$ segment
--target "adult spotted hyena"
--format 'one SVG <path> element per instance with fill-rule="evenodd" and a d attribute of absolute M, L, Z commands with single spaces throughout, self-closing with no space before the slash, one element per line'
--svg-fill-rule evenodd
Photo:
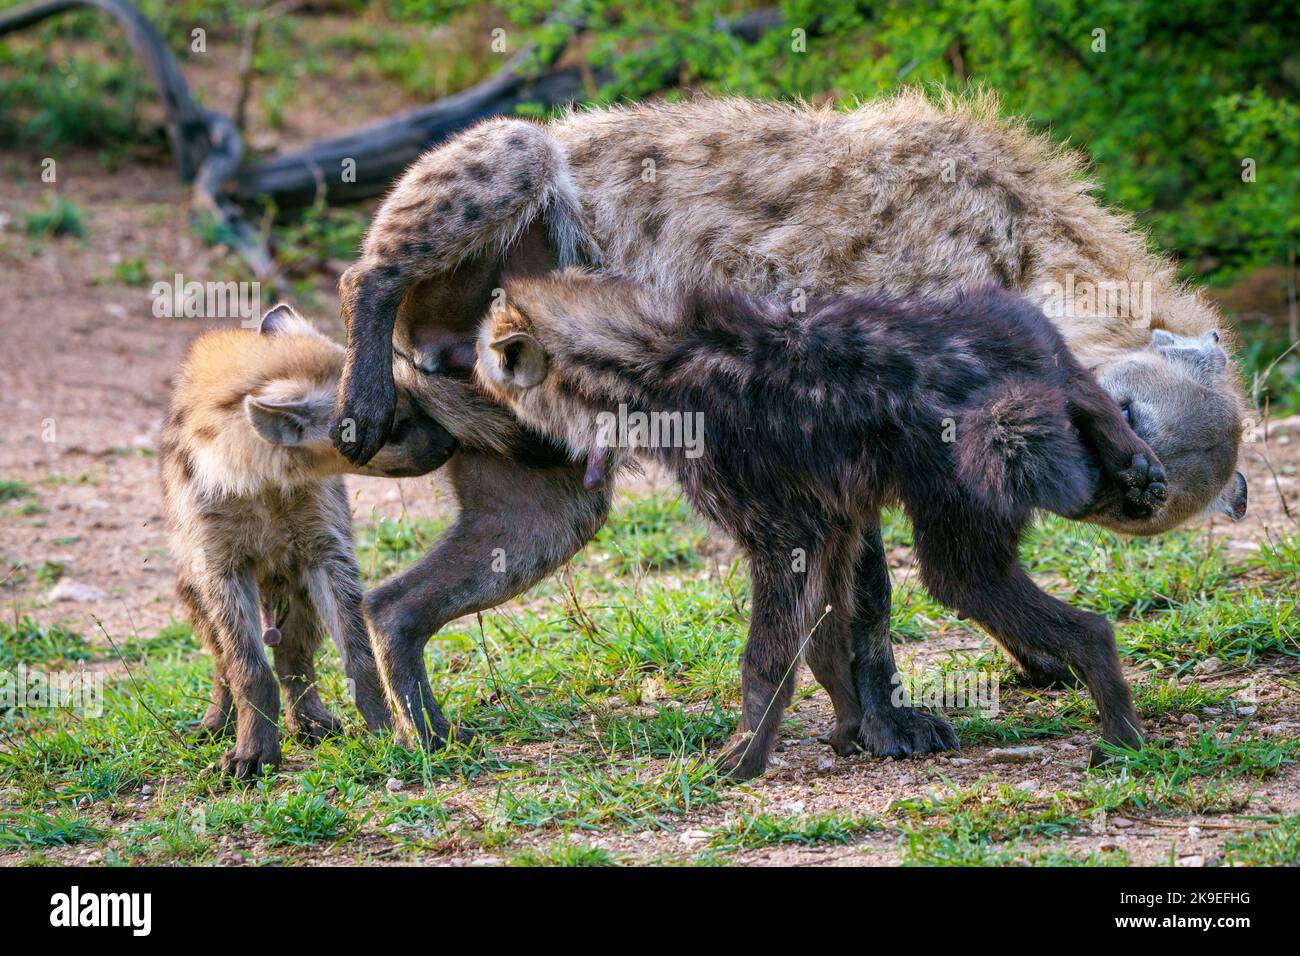
<path fill-rule="evenodd" d="M 487 121 L 418 159 L 386 198 L 366 238 L 362 257 L 340 281 L 349 351 L 333 432 L 342 453 L 363 463 L 382 446 L 397 391 L 395 376 L 417 395 L 429 383 L 424 409 L 446 424 L 474 415 L 500 426 L 496 448 L 463 447 L 449 465 L 462 509 L 456 524 L 426 557 L 367 597 L 368 619 L 382 670 L 407 710 L 397 721 L 408 732 L 436 744 L 442 722 L 426 679 L 420 650 L 431 634 L 452 618 L 506 601 L 562 564 L 600 527 L 608 508 L 607 489 L 583 489 L 581 464 L 485 405 L 469 383 L 477 325 L 506 274 L 526 274 L 577 263 L 663 289 L 725 287 L 797 304 L 806 295 L 853 293 L 941 296 L 965 286 L 992 282 L 1025 295 L 1051 318 L 1078 360 L 1116 397 L 1169 471 L 1169 501 L 1163 510 L 1145 519 L 1127 516 L 1119 499 L 1103 502 L 1089 520 L 1135 534 L 1160 532 L 1214 504 L 1236 514 L 1244 505 L 1244 486 L 1234 475 L 1242 406 L 1236 379 L 1216 357 L 1219 319 L 1197 294 L 1179 286 L 1169 263 L 1150 254 L 1132 220 L 1098 205 L 1075 157 L 999 116 L 991 98 L 936 104 L 910 92 L 845 113 L 799 105 L 713 100 L 575 112 L 544 125 L 509 118 Z M 1037 680 L 1062 675 L 1059 661 L 1017 661 Z M 1153 344 L 1153 330 L 1166 330 L 1189 348 Z"/>

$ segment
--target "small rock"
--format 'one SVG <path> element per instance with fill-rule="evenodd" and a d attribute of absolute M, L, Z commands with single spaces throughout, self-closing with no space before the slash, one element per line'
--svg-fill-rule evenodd
<path fill-rule="evenodd" d="M 996 748 L 989 751 L 988 760 L 994 763 L 1023 763 L 1035 761 L 1044 753 L 1044 746 L 1025 746 L 1013 748 Z"/>
<path fill-rule="evenodd" d="M 1203 856 L 1199 855 L 1191 855 L 1177 858 L 1176 862 L 1176 866 L 1181 867 L 1202 867 L 1205 865 Z"/>
<path fill-rule="evenodd" d="M 1201 713 L 1205 716 L 1212 717 L 1221 716 L 1223 713 L 1223 709 L 1218 707 L 1207 706 L 1202 708 Z"/>
<path fill-rule="evenodd" d="M 389 778 L 386 782 L 385 787 L 388 792 L 397 792 L 402 790 L 404 786 L 403 782 L 396 778 Z"/>
<path fill-rule="evenodd" d="M 818 760 L 817 765 L 818 771 L 828 771 L 834 768 L 835 762 L 833 758 L 827 756 L 823 756 Z"/>
<path fill-rule="evenodd" d="M 1221 660 L 1217 658 L 1209 658 L 1199 662 L 1192 668 L 1196 673 L 1205 674 L 1214 674 L 1221 670 L 1223 665 Z"/>
<path fill-rule="evenodd" d="M 1036 791 L 1039 787 L 1039 781 L 1032 779 L 1026 779 L 1015 785 L 1017 790 L 1031 792 Z"/>
<path fill-rule="evenodd" d="M 1184 714 L 1179 718 L 1181 723 L 1186 726 L 1191 726 L 1197 724 L 1197 719 L 1195 715 L 1188 713 L 1189 714 Z"/>
<path fill-rule="evenodd" d="M 1134 821 L 1127 818 L 1119 817 L 1114 817 L 1111 822 L 1116 828 L 1125 829 L 1133 827 L 1135 825 Z"/>
<path fill-rule="evenodd" d="M 1196 840 L 1200 838 L 1203 832 L 1199 826 L 1192 825 L 1187 828 L 1187 835 L 1190 840 Z"/>
<path fill-rule="evenodd" d="M 955 757 L 949 761 L 951 766 L 965 766 L 970 765 L 974 762 L 971 758 Z"/>
<path fill-rule="evenodd" d="M 1253 705 L 1248 705 L 1237 708 L 1237 714 L 1244 716 L 1249 716 L 1253 715 L 1258 711 L 1258 707 Z"/>
<path fill-rule="evenodd" d="M 62 579 L 47 593 L 47 600 L 54 601 L 96 602 L 105 600 L 109 597 L 108 593 L 98 588 L 68 579 Z"/>
<path fill-rule="evenodd" d="M 897 782 L 899 786 L 910 786 L 916 781 L 911 775 L 905 775 L 899 778 Z"/>
<path fill-rule="evenodd" d="M 681 832 L 679 839 L 682 843 L 691 844 L 707 841 L 711 838 L 712 834 L 708 831 L 701 829 L 689 829 Z"/>
<path fill-rule="evenodd" d="M 806 804 L 802 801 L 787 801 L 783 807 L 784 811 L 788 814 L 794 815 L 803 814 Z"/>
<path fill-rule="evenodd" d="M 1120 843 L 1112 841 L 1104 841 L 1098 845 L 1099 852 L 1117 852 L 1123 849 Z"/>
<path fill-rule="evenodd" d="M 140 792 L 141 796 L 148 796 L 154 794 L 154 788 L 150 785 L 146 784 L 141 787 Z"/>

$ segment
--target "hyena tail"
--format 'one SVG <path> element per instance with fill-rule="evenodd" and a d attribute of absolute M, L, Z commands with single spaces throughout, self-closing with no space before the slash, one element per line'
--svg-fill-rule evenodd
<path fill-rule="evenodd" d="M 1087 454 L 1069 419 L 1065 394 L 1058 388 L 1024 380 L 1012 380 L 994 385 L 977 394 L 958 419 L 955 452 L 957 477 L 964 487 L 1002 516 L 1022 519 L 1032 508 L 1043 508 L 1065 516 L 1076 512 L 1089 500 L 1092 490 Z"/>

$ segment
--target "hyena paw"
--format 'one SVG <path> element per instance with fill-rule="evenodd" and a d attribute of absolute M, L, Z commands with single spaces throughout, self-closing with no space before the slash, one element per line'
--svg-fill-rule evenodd
<path fill-rule="evenodd" d="M 859 743 L 863 749 L 877 756 L 900 758 L 961 749 L 954 728 L 943 719 L 906 707 L 890 707 L 864 716 L 859 735 Z"/>
<path fill-rule="evenodd" d="M 1139 452 L 1133 456 L 1127 467 L 1120 470 L 1115 476 L 1125 497 L 1125 511 L 1132 518 L 1146 517 L 1163 507 L 1168 498 L 1167 477 L 1162 465 L 1154 456 Z"/>
<path fill-rule="evenodd" d="M 220 766 L 222 774 L 239 781 L 250 780 L 279 765 L 281 757 L 278 741 L 273 744 L 260 744 L 240 745 L 223 755 Z"/>
<path fill-rule="evenodd" d="M 817 741 L 831 747 L 839 757 L 848 757 L 861 752 L 860 738 L 860 723 L 847 724 L 838 722 L 832 731 L 818 736 Z"/>
<path fill-rule="evenodd" d="M 387 379 L 368 382 L 364 389 L 355 387 L 350 380 L 345 386 L 335 419 L 331 422 L 329 436 L 336 449 L 354 465 L 363 465 L 376 455 L 389 436 L 396 400 L 396 388 L 390 374 Z"/>
<path fill-rule="evenodd" d="M 734 781 L 745 781 L 762 775 L 766 768 L 767 755 L 750 734 L 738 734 L 733 736 L 716 760 L 715 765 L 718 776 L 728 778 Z"/>
<path fill-rule="evenodd" d="M 328 737 L 343 734 L 345 727 L 341 720 L 323 708 L 315 710 L 305 710 L 288 716 L 286 723 L 291 734 L 301 742 L 311 745 L 318 744 Z"/>

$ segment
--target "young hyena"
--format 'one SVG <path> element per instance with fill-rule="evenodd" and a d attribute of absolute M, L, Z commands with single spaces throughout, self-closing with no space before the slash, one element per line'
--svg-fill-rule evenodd
<path fill-rule="evenodd" d="M 362 587 L 353 549 L 350 508 L 341 472 L 355 470 L 331 445 L 326 431 L 344 359 L 342 349 L 282 304 L 264 315 L 260 331 L 218 330 L 196 339 L 177 378 L 160 448 L 164 503 L 178 575 L 178 594 L 200 641 L 214 659 L 213 699 L 201 724 L 215 735 L 235 730 L 235 747 L 222 758 L 223 771 L 243 779 L 279 761 L 277 677 L 284 694 L 287 727 L 311 741 L 341 728 L 318 696 L 313 659 L 326 629 L 334 636 L 360 710 L 371 729 L 389 725 L 389 716 L 361 612 Z M 395 476 L 420 474 L 445 461 L 452 449 L 436 430 L 417 424 L 418 414 L 401 403 L 387 443 L 365 472 Z M 268 665 L 262 644 L 274 645 L 275 673 Z"/>
<path fill-rule="evenodd" d="M 438 716 L 423 665 L 422 646 L 446 622 L 505 601 L 554 571 L 596 533 L 608 512 L 609 488 L 585 489 L 582 469 L 483 401 L 468 383 L 479 322 L 505 278 L 577 263 L 665 290 L 732 288 L 792 305 L 807 295 L 878 293 L 943 297 L 973 284 L 993 283 L 1024 295 L 1048 315 L 1076 357 L 1129 411 L 1136 431 L 1155 448 L 1170 475 L 1167 505 L 1150 515 L 1134 516 L 1117 500 L 1100 500 L 1090 521 L 1133 534 L 1161 532 L 1212 507 L 1236 516 L 1244 509 L 1244 482 L 1234 471 L 1241 433 L 1242 401 L 1230 366 L 1185 361 L 1188 349 L 1151 347 L 1153 330 L 1166 330 L 1213 358 L 1223 350 L 1209 339 L 1219 320 L 1199 296 L 1177 285 L 1171 265 L 1152 255 L 1131 220 L 1098 204 L 1076 158 L 999 115 L 992 99 L 936 103 L 908 93 L 843 112 L 793 104 L 713 100 L 576 111 L 545 124 L 499 117 L 472 128 L 414 162 L 377 212 L 358 261 L 339 283 L 348 330 L 348 359 L 333 434 L 340 450 L 353 461 L 366 462 L 382 442 L 399 390 L 414 390 L 424 411 L 455 432 L 474 425 L 484 440 L 452 457 L 449 468 L 460 506 L 458 520 L 428 556 L 366 597 L 366 609 L 378 653 L 392 664 L 391 682 L 411 708 L 396 719 L 430 745 L 439 742 L 419 713 Z M 1063 663 L 1015 661 L 1035 681 L 1068 677 Z"/>
<path fill-rule="evenodd" d="M 837 714 L 831 743 L 842 755 L 860 747 L 883 757 L 956 749 L 954 730 L 941 719 L 890 702 L 897 676 L 889 639 L 889 575 L 879 537 L 880 508 L 900 501 L 912 520 L 923 581 L 936 598 L 979 621 L 1020 660 L 1046 655 L 1075 669 L 1095 696 L 1106 741 L 1140 747 L 1141 733 L 1107 620 L 1061 603 L 1035 587 L 1018 563 L 1019 536 L 1037 507 L 1075 518 L 1093 508 L 1099 474 L 1113 477 L 1135 516 L 1159 511 L 1166 499 L 1165 476 L 1151 448 L 1129 428 L 1118 405 L 1071 355 L 1040 309 L 1001 290 L 978 290 L 943 302 L 859 295 L 809 299 L 803 312 L 741 293 L 667 295 L 626 282 L 576 274 L 508 282 L 503 307 L 490 313 L 478 342 L 478 378 L 527 424 L 564 442 L 595 485 L 626 451 L 603 445 L 609 414 L 702 415 L 704 435 L 698 446 L 638 448 L 669 466 L 692 504 L 729 533 L 748 555 L 753 584 L 752 617 L 742 660 L 742 714 L 739 730 L 720 762 L 723 770 L 744 779 L 762 773 L 789 698 L 802 649 Z M 820 625 L 838 615 L 842 627 Z"/>

